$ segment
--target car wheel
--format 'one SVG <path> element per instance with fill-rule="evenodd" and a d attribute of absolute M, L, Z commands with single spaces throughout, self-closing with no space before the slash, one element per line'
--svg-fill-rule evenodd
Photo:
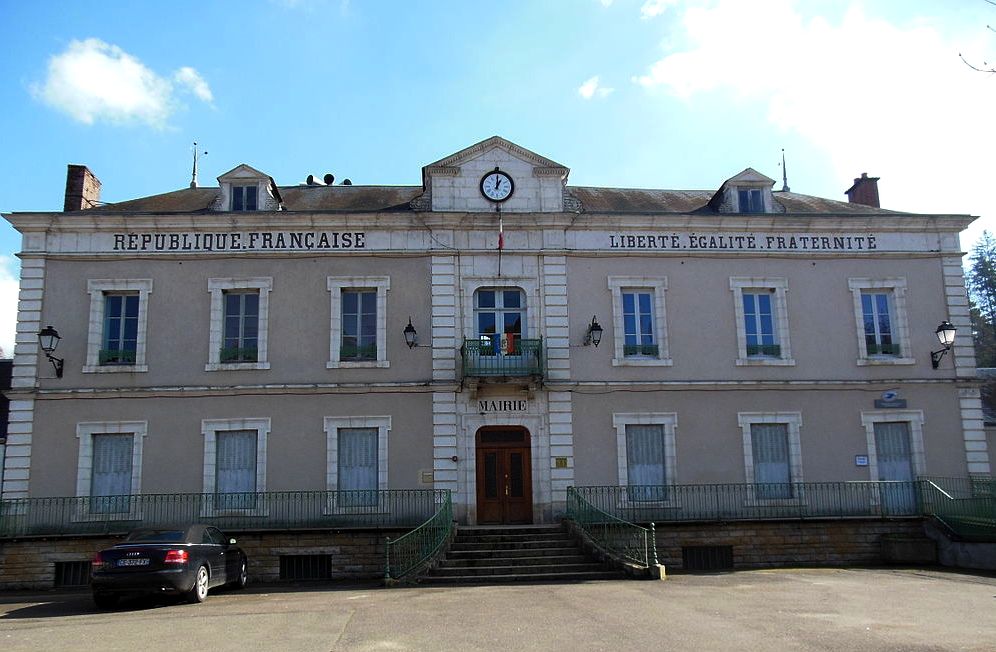
<path fill-rule="evenodd" d="M 240 569 L 238 578 L 233 582 L 232 587 L 235 589 L 241 589 L 245 588 L 248 582 L 247 560 L 243 558 L 240 564 Z"/>
<path fill-rule="evenodd" d="M 109 609 L 114 607 L 118 601 L 118 596 L 112 594 L 102 593 L 93 593 L 93 599 L 95 604 L 98 609 Z"/>
<path fill-rule="evenodd" d="M 200 603 L 206 599 L 208 592 L 209 580 L 209 576 L 207 567 L 202 565 L 198 569 L 193 586 L 188 593 L 187 596 L 189 602 Z"/>

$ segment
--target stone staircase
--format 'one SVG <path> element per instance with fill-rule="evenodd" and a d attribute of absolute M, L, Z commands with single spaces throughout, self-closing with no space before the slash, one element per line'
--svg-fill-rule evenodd
<path fill-rule="evenodd" d="M 418 580 L 421 585 L 461 584 L 483 584 L 517 582 L 559 582 L 626 578 L 624 574 L 586 556 L 575 540 L 559 525 L 529 525 L 525 526 L 458 526 L 454 540 L 444 558 Z"/>

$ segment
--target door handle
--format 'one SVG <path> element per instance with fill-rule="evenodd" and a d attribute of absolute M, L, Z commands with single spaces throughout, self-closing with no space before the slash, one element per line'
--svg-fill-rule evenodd
<path fill-rule="evenodd" d="M 509 487 L 506 483 L 505 488 L 505 495 L 508 496 L 509 496 Z"/>

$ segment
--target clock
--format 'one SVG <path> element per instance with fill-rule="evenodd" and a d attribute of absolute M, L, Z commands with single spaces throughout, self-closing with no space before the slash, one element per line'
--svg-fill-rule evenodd
<path fill-rule="evenodd" d="M 514 182 L 510 176 L 496 167 L 494 170 L 487 173 L 483 176 L 480 182 L 480 190 L 483 196 L 488 199 L 495 202 L 502 202 L 506 200 L 513 194 L 514 188 Z"/>

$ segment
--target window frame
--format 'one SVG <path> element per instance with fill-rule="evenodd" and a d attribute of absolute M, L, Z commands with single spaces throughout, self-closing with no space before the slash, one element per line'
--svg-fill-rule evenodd
<path fill-rule="evenodd" d="M 141 491 L 141 478 L 144 440 L 148 433 L 148 421 L 114 421 L 112 422 L 80 422 L 76 424 L 76 436 L 79 441 L 78 448 L 76 496 L 83 499 L 91 497 L 94 446 L 93 439 L 95 435 L 112 434 L 130 434 L 133 438 L 132 452 L 131 489 L 130 496 L 139 495 Z M 142 518 L 141 501 L 130 500 L 128 512 L 90 512 L 88 500 L 80 500 L 73 517 L 73 521 L 108 520 L 133 520 Z"/>
<path fill-rule="evenodd" d="M 256 182 L 247 183 L 231 182 L 229 194 L 229 212 L 255 212 L 260 210 L 260 184 Z M 252 187 L 255 191 L 255 208 L 246 208 L 246 190 Z M 243 207 L 235 209 L 236 194 L 240 195 Z"/>
<path fill-rule="evenodd" d="M 861 422 L 865 429 L 867 446 L 869 479 L 873 481 L 878 481 L 878 461 L 874 427 L 876 423 L 887 422 L 906 422 L 909 426 L 911 455 L 913 466 L 914 478 L 926 474 L 926 462 L 923 431 L 924 417 L 924 410 L 891 410 L 861 411 Z"/>
<path fill-rule="evenodd" d="M 140 373 L 148 371 L 146 354 L 147 348 L 147 323 L 149 296 L 153 287 L 153 279 L 88 279 L 87 284 L 87 291 L 90 296 L 89 323 L 87 344 L 86 361 L 82 369 L 83 373 Z M 100 364 L 100 353 L 105 339 L 104 335 L 106 298 L 107 294 L 133 294 L 138 293 L 138 315 L 135 358 L 134 364 Z"/>
<path fill-rule="evenodd" d="M 392 425 L 392 416 L 324 416 L 324 430 L 326 434 L 326 488 L 329 496 L 326 507 L 326 514 L 343 513 L 379 513 L 385 511 L 388 506 L 380 505 L 340 505 L 338 499 L 338 453 L 339 439 L 338 434 L 340 429 L 364 428 L 377 430 L 378 458 L 377 481 L 377 492 L 386 491 L 389 487 L 388 458 L 388 440 Z"/>
<path fill-rule="evenodd" d="M 665 507 L 674 508 L 679 507 L 676 494 L 673 489 L 676 484 L 676 442 L 677 412 L 642 412 L 640 413 L 613 413 L 612 418 L 613 427 L 616 431 L 617 455 L 617 475 L 620 489 L 620 507 Z M 668 489 L 665 500 L 651 501 L 629 501 L 629 476 L 626 435 L 627 425 L 659 425 L 663 427 L 664 472 L 665 485 Z"/>
<path fill-rule="evenodd" d="M 890 365 L 912 365 L 916 363 L 916 359 L 910 356 L 912 348 L 908 323 L 906 297 L 907 281 L 905 277 L 889 277 L 885 278 L 848 278 L 848 285 L 852 294 L 856 331 L 858 356 L 856 362 L 857 366 Z M 898 340 L 900 355 L 868 354 L 865 337 L 862 298 L 864 291 L 891 292 L 890 306 L 896 313 L 889 316 L 893 328 L 893 342 Z"/>
<path fill-rule="evenodd" d="M 733 294 L 736 323 L 736 332 L 738 351 L 736 366 L 792 366 L 796 364 L 791 351 L 786 294 L 788 290 L 788 279 L 781 277 L 730 277 L 730 289 Z M 779 356 L 749 355 L 747 346 L 746 315 L 743 304 L 744 292 L 759 293 L 766 290 L 772 295 L 772 317 L 774 321 L 774 334 L 780 350 Z"/>
<path fill-rule="evenodd" d="M 327 369 L 352 368 L 390 368 L 390 363 L 387 356 L 387 293 L 390 289 L 390 276 L 360 276 L 346 277 L 328 276 L 327 281 L 327 288 L 330 294 L 330 339 L 329 352 L 330 358 L 326 364 Z M 342 340 L 342 296 L 343 290 L 354 290 L 375 289 L 377 294 L 376 302 L 377 316 L 376 336 L 377 358 L 372 360 L 340 360 Z"/>
<path fill-rule="evenodd" d="M 744 461 L 745 481 L 752 489 L 757 486 L 755 474 L 753 455 L 752 424 L 781 424 L 787 426 L 789 457 L 789 481 L 793 486 L 800 485 L 803 481 L 803 466 L 801 454 L 801 433 L 802 419 L 801 412 L 738 412 L 738 422 L 742 434 Z M 803 487 L 798 487 L 798 491 L 790 498 L 758 498 L 756 491 L 752 490 L 745 495 L 745 505 L 753 506 L 804 504 L 805 499 Z"/>
<path fill-rule="evenodd" d="M 737 212 L 744 214 L 764 214 L 768 212 L 768 206 L 766 188 L 746 185 L 737 185 L 734 194 L 737 199 Z M 756 192 L 760 202 L 759 210 L 754 210 L 754 207 L 750 205 L 751 194 Z M 748 205 L 745 209 L 741 202 L 741 193 L 746 192 L 748 196 Z"/>
<path fill-rule="evenodd" d="M 667 318 L 665 296 L 668 285 L 666 277 L 608 276 L 608 287 L 612 296 L 614 350 L 612 366 L 672 366 L 668 343 L 666 322 Z M 657 356 L 632 355 L 625 356 L 625 337 L 623 295 L 623 291 L 649 291 L 653 298 L 654 335 L 658 348 Z"/>
<path fill-rule="evenodd" d="M 227 278 L 208 278 L 208 291 L 210 295 L 209 359 L 205 366 L 205 371 L 249 370 L 266 370 L 271 368 L 268 359 L 268 330 L 269 296 L 273 286 L 273 277 Z M 253 362 L 221 362 L 221 353 L 224 342 L 224 317 L 225 293 L 230 290 L 256 290 L 259 295 L 258 307 L 257 360 Z"/>
<path fill-rule="evenodd" d="M 204 419 L 201 423 L 201 433 L 203 437 L 203 478 L 202 493 L 210 498 L 201 501 L 201 516 L 208 517 L 225 514 L 251 515 L 264 516 L 268 515 L 268 509 L 264 501 L 256 501 L 253 508 L 237 508 L 217 509 L 214 498 L 217 487 L 217 436 L 218 432 L 252 430 L 256 430 L 256 484 L 255 493 L 266 493 L 267 442 L 271 429 L 271 419 L 265 418 L 215 419 Z"/>

